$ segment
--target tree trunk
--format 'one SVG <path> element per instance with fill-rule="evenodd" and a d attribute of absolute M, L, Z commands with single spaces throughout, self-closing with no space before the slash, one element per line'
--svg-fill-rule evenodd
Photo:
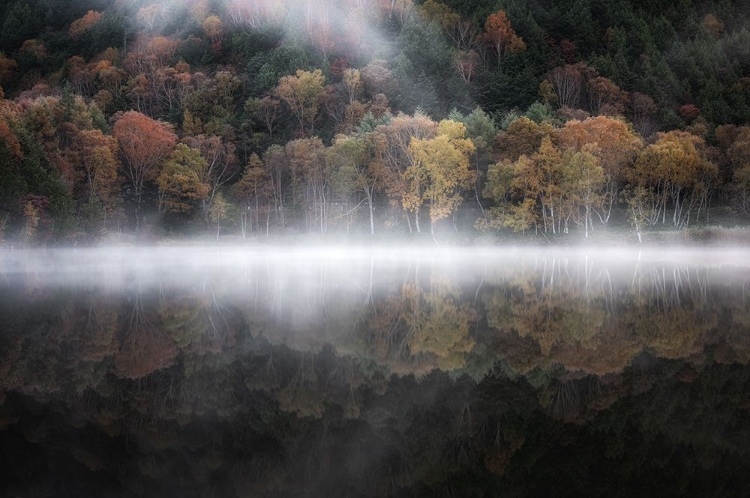
<path fill-rule="evenodd" d="M 370 223 L 371 235 L 374 235 L 374 217 L 373 206 L 372 193 L 371 191 L 367 191 L 368 204 L 369 208 Z"/>

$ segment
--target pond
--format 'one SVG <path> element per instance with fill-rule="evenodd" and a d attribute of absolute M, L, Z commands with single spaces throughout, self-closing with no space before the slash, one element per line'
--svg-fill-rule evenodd
<path fill-rule="evenodd" d="M 177 497 L 376 496 L 750 496 L 750 250 L 689 249 L 609 250 L 550 248 L 361 248 L 343 247 L 294 249 L 214 247 L 107 248 L 0 252 L 0 496 L 144 496 Z"/>

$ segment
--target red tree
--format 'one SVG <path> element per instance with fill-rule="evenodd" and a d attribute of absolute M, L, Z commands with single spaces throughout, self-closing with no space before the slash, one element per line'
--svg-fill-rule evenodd
<path fill-rule="evenodd" d="M 156 177 L 158 172 L 157 168 L 170 154 L 176 145 L 177 138 L 169 124 L 154 120 L 136 111 L 128 111 L 117 120 L 113 128 L 113 135 L 117 138 L 122 154 L 124 166 L 123 173 L 133 186 L 136 199 L 136 224 L 139 225 L 139 212 L 145 182 Z"/>

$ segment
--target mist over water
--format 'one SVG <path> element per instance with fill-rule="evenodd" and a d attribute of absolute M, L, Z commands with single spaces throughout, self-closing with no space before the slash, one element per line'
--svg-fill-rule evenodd
<path fill-rule="evenodd" d="M 615 250 L 548 248 L 321 247 L 289 248 L 220 246 L 3 251 L 0 256 L 0 445 L 14 460 L 1 491 L 8 493 L 109 493 L 119 496 L 324 496 L 414 496 L 477 488 L 479 495 L 511 489 L 524 496 L 556 491 L 594 497 L 611 491 L 633 494 L 659 483 L 670 497 L 687 488 L 706 495 L 745 496 L 750 454 L 750 249 L 683 249 Z"/>

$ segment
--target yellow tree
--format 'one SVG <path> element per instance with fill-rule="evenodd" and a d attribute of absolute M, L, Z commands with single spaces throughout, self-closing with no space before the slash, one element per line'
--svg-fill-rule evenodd
<path fill-rule="evenodd" d="M 475 151 L 473 142 L 466 137 L 466 127 L 461 123 L 449 120 L 443 120 L 438 125 L 435 138 L 427 139 L 412 138 L 409 148 L 416 161 L 414 165 L 407 170 L 407 176 L 412 182 L 407 201 L 417 203 L 423 200 L 428 203 L 431 223 L 431 232 L 434 233 L 434 222 L 448 217 L 462 201 L 461 190 L 471 187 L 474 177 L 474 172 L 470 170 L 469 158 Z"/>
<path fill-rule="evenodd" d="M 587 144 L 579 152 L 569 148 L 563 155 L 563 170 L 566 194 L 569 198 L 569 204 L 576 215 L 579 208 L 583 208 L 582 222 L 581 215 L 577 216 L 577 221 L 585 226 L 585 236 L 588 237 L 592 224 L 592 209 L 599 204 L 603 195 L 602 191 L 605 184 L 605 176 L 598 153 L 598 148 L 592 144 Z"/>
<path fill-rule="evenodd" d="M 652 206 L 652 210 L 657 209 L 661 214 L 663 224 L 666 219 L 666 211 L 667 201 L 671 201 L 673 212 L 672 220 L 675 227 L 681 227 L 689 224 L 692 211 L 696 208 L 698 217 L 702 209 L 707 207 L 708 199 L 714 188 L 718 172 L 716 165 L 710 162 L 701 151 L 705 146 L 704 140 L 689 133 L 680 131 L 659 134 L 658 140 L 644 149 L 638 157 L 632 174 L 634 186 L 645 189 L 651 199 L 658 199 L 662 206 Z"/>
<path fill-rule="evenodd" d="M 79 186 L 80 196 L 89 209 L 95 208 L 101 214 L 102 222 L 106 225 L 108 216 L 114 211 L 119 199 L 117 192 L 120 181 L 118 174 L 120 165 L 117 159 L 117 151 L 118 147 L 116 138 L 105 135 L 100 130 L 87 130 L 79 132 L 74 138 L 70 150 L 70 161 L 79 168 L 81 181 Z"/>
<path fill-rule="evenodd" d="M 209 211 L 209 219 L 216 224 L 217 229 L 216 236 L 218 241 L 220 236 L 221 222 L 227 218 L 230 208 L 230 204 L 224 198 L 221 192 L 219 192 L 214 200 Z"/>
<path fill-rule="evenodd" d="M 223 35 L 224 31 L 223 24 L 220 18 L 215 15 L 211 15 L 204 20 L 202 24 L 202 28 L 212 45 L 216 46 L 216 45 L 221 39 Z"/>
<path fill-rule="evenodd" d="M 413 199 L 413 179 L 406 178 L 408 169 L 415 166 L 416 160 L 413 155 L 410 145 L 413 138 L 424 140 L 434 136 L 436 125 L 430 118 L 418 112 L 413 116 L 401 114 L 391 119 L 387 124 L 379 125 L 372 139 L 374 143 L 376 156 L 371 168 L 371 172 L 380 183 L 393 204 L 401 207 L 404 211 L 410 232 L 413 230 L 409 213 L 413 211 L 416 231 L 420 232 L 419 216 L 421 205 L 421 194 L 418 199 Z"/>
<path fill-rule="evenodd" d="M 475 344 L 470 332 L 470 324 L 475 317 L 468 303 L 461 303 L 459 290 L 441 278 L 432 278 L 429 287 L 425 292 L 417 283 L 407 282 L 402 291 L 405 308 L 403 316 L 404 322 L 414 332 L 408 335 L 407 343 L 411 355 L 430 354 L 435 356 L 440 367 L 446 370 L 461 368 Z"/>
<path fill-rule="evenodd" d="M 600 197 L 600 202 L 592 207 L 602 224 L 607 225 L 623 184 L 627 181 L 628 172 L 634 163 L 639 151 L 643 148 L 643 141 L 628 124 L 621 120 L 603 116 L 599 116 L 582 121 L 574 120 L 568 121 L 563 128 L 556 131 L 555 137 L 561 148 L 566 149 L 570 148 L 580 152 L 585 146 L 598 146 L 594 153 L 600 158 L 605 177 L 604 195 Z"/>
<path fill-rule="evenodd" d="M 511 203 L 514 193 L 513 188 L 513 184 L 515 177 L 515 170 L 513 162 L 506 159 L 506 160 L 493 164 L 489 165 L 487 171 L 487 179 L 485 183 L 483 193 L 484 197 L 494 200 L 495 206 L 489 209 L 489 215 L 486 220 L 480 218 L 477 223 L 480 229 L 489 228 L 502 228 L 507 213 L 512 204 Z"/>
<path fill-rule="evenodd" d="M 274 94 L 287 105 L 299 124 L 301 134 L 305 136 L 314 136 L 314 126 L 325 92 L 324 84 L 325 80 L 321 70 L 317 69 L 312 72 L 298 70 L 295 75 L 283 76 L 274 90 Z"/>
<path fill-rule="evenodd" d="M 166 212 L 181 213 L 189 213 L 198 202 L 205 199 L 209 190 L 209 186 L 200 180 L 208 164 L 198 150 L 189 148 L 186 144 L 178 144 L 175 149 L 166 161 L 156 181 L 159 189 L 159 200 L 160 208 Z"/>

